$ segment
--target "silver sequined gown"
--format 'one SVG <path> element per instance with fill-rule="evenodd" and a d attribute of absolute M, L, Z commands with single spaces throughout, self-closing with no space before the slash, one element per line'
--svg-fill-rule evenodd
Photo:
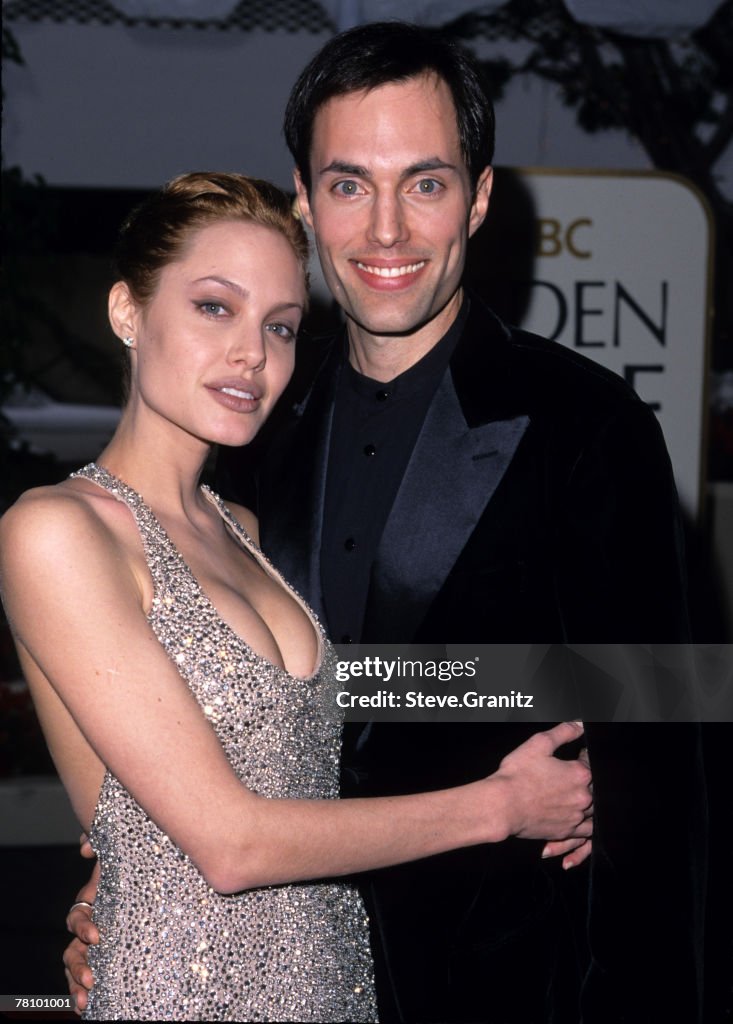
<path fill-rule="evenodd" d="M 95 980 L 85 1017 L 89 1019 L 131 1019 L 352 1022 L 377 1020 L 365 907 L 354 887 L 338 881 L 265 887 L 226 897 L 212 891 L 188 857 L 159 829 L 112 774 L 105 773 L 90 837 L 103 869 L 93 915 L 103 938 L 89 953 Z M 93 463 L 79 472 L 129 506 L 137 522 L 156 592 L 148 621 L 201 706 L 237 774 L 248 787 L 263 796 L 285 798 L 337 798 L 340 727 L 325 696 L 334 673 L 334 656 L 321 632 L 322 665 L 311 680 L 297 679 L 253 652 L 221 619 L 142 497 Z M 219 498 L 203 489 L 236 538 L 271 573 L 281 580 Z"/>

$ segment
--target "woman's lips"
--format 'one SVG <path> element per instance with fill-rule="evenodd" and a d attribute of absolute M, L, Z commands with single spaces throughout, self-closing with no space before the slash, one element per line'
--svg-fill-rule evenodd
<path fill-rule="evenodd" d="M 253 400 L 256 396 L 252 392 L 233 388 L 231 387 L 224 387 L 217 390 L 224 394 L 227 394 L 236 397 Z"/>
<path fill-rule="evenodd" d="M 234 411 L 241 412 L 252 412 L 258 407 L 263 396 L 262 388 L 251 382 L 240 380 L 217 382 L 205 386 L 211 395 L 221 404 Z"/>

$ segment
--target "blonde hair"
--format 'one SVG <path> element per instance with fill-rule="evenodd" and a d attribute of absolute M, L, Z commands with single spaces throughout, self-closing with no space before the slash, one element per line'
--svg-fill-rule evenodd
<path fill-rule="evenodd" d="M 155 293 L 162 268 L 178 259 L 194 232 L 214 223 L 227 220 L 244 220 L 276 230 L 286 238 L 299 261 L 307 280 L 309 245 L 303 226 L 293 212 L 290 200 L 281 190 L 267 181 L 238 174 L 214 172 L 192 172 L 175 178 L 135 209 L 122 224 L 114 259 L 119 278 L 126 283 L 134 300 L 144 306 Z"/>

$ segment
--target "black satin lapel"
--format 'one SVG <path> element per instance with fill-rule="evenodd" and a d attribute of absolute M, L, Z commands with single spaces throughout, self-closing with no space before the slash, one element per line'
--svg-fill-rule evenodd
<path fill-rule="evenodd" d="M 432 402 L 381 539 L 372 578 L 367 619 L 368 633 L 380 642 L 410 642 L 432 601 L 440 590 L 468 540 L 509 465 L 529 422 L 525 415 L 468 428 L 449 372 L 443 379 Z"/>
<path fill-rule="evenodd" d="M 312 392 L 290 439 L 284 446 L 284 458 L 270 469 L 278 476 L 273 485 L 272 510 L 269 515 L 265 509 L 262 518 L 262 545 L 285 578 L 307 601 L 323 623 L 327 626 L 321 588 L 320 557 L 327 468 L 334 394 L 338 377 L 338 365 L 332 363 L 325 371 Z"/>

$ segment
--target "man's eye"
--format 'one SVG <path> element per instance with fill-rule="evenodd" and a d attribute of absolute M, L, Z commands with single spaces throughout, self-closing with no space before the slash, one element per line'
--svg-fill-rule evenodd
<path fill-rule="evenodd" d="M 352 196 L 359 194 L 360 190 L 359 183 L 352 180 L 345 180 L 339 182 L 334 186 L 334 190 L 341 195 Z"/>
<path fill-rule="evenodd" d="M 442 187 L 440 183 L 434 179 L 427 178 L 425 179 L 420 179 L 416 184 L 415 189 L 419 194 L 430 195 L 437 193 Z"/>
<path fill-rule="evenodd" d="M 272 323 L 266 325 L 266 330 L 279 336 L 286 340 L 294 340 L 296 335 L 295 331 L 289 325 L 281 323 Z"/>

